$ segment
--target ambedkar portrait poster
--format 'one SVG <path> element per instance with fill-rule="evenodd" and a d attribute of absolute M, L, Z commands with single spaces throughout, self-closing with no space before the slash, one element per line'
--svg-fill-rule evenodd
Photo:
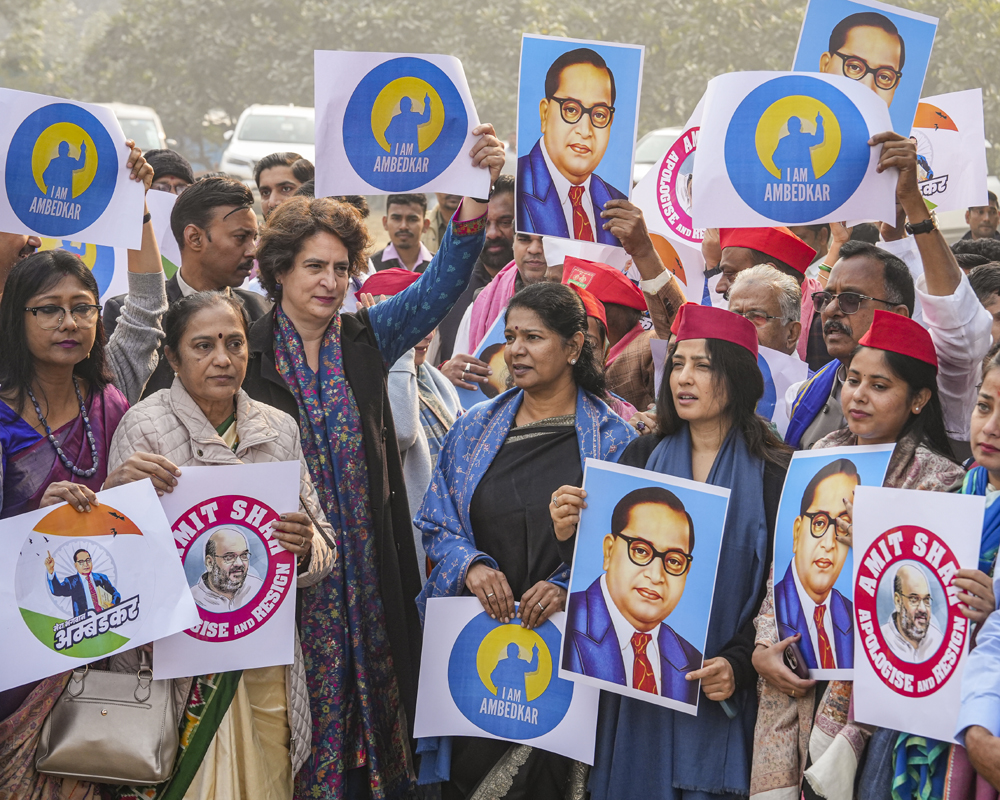
<path fill-rule="evenodd" d="M 557 662 L 566 614 L 558 611 L 536 629 L 525 629 L 517 619 L 505 624 L 490 617 L 475 597 L 431 598 L 427 603 L 414 732 L 416 737 L 471 736 L 522 743 L 593 765 L 599 692 L 591 687 L 577 685 L 558 676 Z"/>
<path fill-rule="evenodd" d="M 506 342 L 505 333 L 506 328 L 505 313 L 501 313 L 488 330 L 476 350 L 472 355 L 488 364 L 493 373 L 488 376 L 487 384 L 478 384 L 478 389 L 472 390 L 455 387 L 463 408 L 467 410 L 477 404 L 493 398 L 508 388 L 509 371 L 507 367 L 504 354 Z"/>
<path fill-rule="evenodd" d="M 881 148 L 868 145 L 871 137 L 890 128 L 887 105 L 856 81 L 838 75 L 768 72 L 737 72 L 719 76 L 709 81 L 693 176 L 693 224 L 697 227 L 764 227 L 807 224 L 857 218 L 894 221 L 896 170 L 876 173 Z"/>
<path fill-rule="evenodd" d="M 972 623 L 964 614 L 953 580 L 959 569 L 978 569 L 985 501 L 981 496 L 882 488 L 869 486 L 857 488 L 855 507 L 853 585 L 855 627 L 854 716 L 857 721 L 953 743 L 960 708 L 962 671 L 972 636 Z"/>
<path fill-rule="evenodd" d="M 600 214 L 608 200 L 627 199 L 630 194 L 644 50 L 643 46 L 618 44 L 525 34 L 522 39 L 518 95 L 516 206 L 516 231 L 621 246 L 616 237 L 604 230 Z"/>
<path fill-rule="evenodd" d="M 0 230 L 111 247 L 140 250 L 144 191 L 142 185 L 128 178 L 126 138 L 112 110 L 99 106 L 9 89 L 0 89 L 0 178 Z"/>
<path fill-rule="evenodd" d="M 63 672 L 181 631 L 198 621 L 197 610 L 176 557 L 169 526 L 150 482 L 142 481 L 100 492 L 91 512 L 79 512 L 68 504 L 49 506 L 0 521 L 0 634 L 7 657 L 0 675 L 0 691 Z"/>
<path fill-rule="evenodd" d="M 452 56 L 326 51 L 315 50 L 316 197 L 347 194 L 373 195 L 432 191 L 483 198 L 489 196 L 490 171 L 473 166 L 470 153 L 478 138 L 471 135 L 479 121 L 460 60 Z"/>
<path fill-rule="evenodd" d="M 687 679 L 688 674 L 702 668 L 709 621 L 714 598 L 718 563 L 730 491 L 726 489 L 649 471 L 587 459 L 583 483 L 587 496 L 576 538 L 559 675 L 573 681 L 687 713 L 697 714 L 701 681 Z"/>
<path fill-rule="evenodd" d="M 189 592 L 198 609 L 199 621 L 185 631 L 154 643 L 154 670 L 157 678 L 172 678 L 293 663 L 294 647 L 296 559 L 272 534 L 272 526 L 282 513 L 299 510 L 300 462 L 267 463 L 184 468 L 174 491 L 159 498 L 170 522 L 175 546 L 174 558 L 181 562 Z"/>
<path fill-rule="evenodd" d="M 881 486 L 894 448 L 892 444 L 881 445 L 840 447 L 794 453 L 784 482 L 775 529 L 773 580 L 774 605 L 779 641 L 798 634 L 800 638 L 793 649 L 809 669 L 810 678 L 822 680 L 851 680 L 855 666 L 852 588 L 853 549 L 837 536 L 846 532 L 844 526 L 852 524 L 855 490 L 860 486 Z"/>
<path fill-rule="evenodd" d="M 890 111 L 891 129 L 905 136 L 909 134 L 920 97 L 938 23 L 937 18 L 873 0 L 809 0 L 792 68 L 799 72 L 818 72 L 846 77 L 867 88 L 883 101 Z"/>

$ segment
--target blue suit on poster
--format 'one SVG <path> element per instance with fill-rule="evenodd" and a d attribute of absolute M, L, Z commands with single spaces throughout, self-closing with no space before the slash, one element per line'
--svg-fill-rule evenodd
<path fill-rule="evenodd" d="M 598 577 L 585 592 L 575 592 L 570 596 L 564 636 L 566 641 L 562 665 L 565 670 L 626 686 L 629 682 L 620 646 Z M 661 623 L 655 636 L 659 650 L 660 670 L 658 689 L 661 696 L 694 705 L 697 701 L 699 682 L 685 680 L 686 674 L 702 667 L 702 653 L 665 623 Z"/>
<path fill-rule="evenodd" d="M 54 573 L 48 578 L 51 593 L 55 596 L 64 597 L 68 596 L 72 599 L 74 617 L 86 614 L 88 609 L 89 591 L 88 587 L 84 584 L 83 577 L 79 574 L 71 575 L 61 582 Z M 94 572 L 89 575 L 93 580 L 95 587 L 101 588 L 112 597 L 112 605 L 117 605 L 121 600 L 120 595 L 106 575 Z"/>
<path fill-rule="evenodd" d="M 798 646 L 804 660 L 809 669 L 819 669 L 815 646 L 811 639 L 806 616 L 798 595 L 792 572 L 796 567 L 791 563 L 782 580 L 774 585 L 775 607 L 779 630 L 779 640 L 787 638 L 797 633 L 802 635 Z M 828 598 L 829 618 L 828 632 L 832 631 L 833 645 L 838 669 L 853 669 L 854 638 L 853 633 L 853 603 L 833 588 Z"/>
<path fill-rule="evenodd" d="M 541 150 L 542 140 L 538 139 L 529 154 L 518 159 L 517 178 L 517 213 L 516 228 L 519 232 L 572 238 L 566 222 L 564 211 Z M 596 223 L 594 232 L 597 243 L 620 247 L 620 242 L 613 234 L 604 230 L 600 223 L 600 215 L 606 203 L 613 199 L 628 199 L 625 195 L 595 174 L 590 175 L 590 195 L 593 205 L 593 213 Z"/>

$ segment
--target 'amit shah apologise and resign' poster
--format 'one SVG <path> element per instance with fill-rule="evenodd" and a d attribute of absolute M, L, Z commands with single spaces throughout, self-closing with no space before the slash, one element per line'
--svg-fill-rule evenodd
<path fill-rule="evenodd" d="M 961 674 L 971 638 L 972 624 L 962 612 L 957 588 L 952 582 L 960 568 L 977 569 L 985 504 L 982 496 L 868 487 L 859 487 L 855 493 L 854 558 L 854 604 L 855 627 L 854 712 L 857 721 L 953 743 L 961 699 Z"/>
<path fill-rule="evenodd" d="M 710 616 L 715 593 L 716 577 L 730 490 L 653 472 L 587 459 L 584 478 L 588 507 L 582 511 L 576 540 L 560 666 L 561 677 L 594 687 L 691 714 L 697 714 L 701 682 L 686 677 L 703 666 Z"/>
<path fill-rule="evenodd" d="M 200 619 L 189 629 L 154 644 L 154 668 L 157 679 L 179 677 L 292 663 L 294 654 L 296 558 L 272 536 L 272 525 L 282 513 L 299 510 L 300 462 L 269 463 L 184 468 L 174 490 L 160 499 L 171 525 L 175 546 L 174 559 L 180 558 L 189 591 L 197 607 Z"/>
<path fill-rule="evenodd" d="M 46 507 L 0 521 L 0 631 L 6 655 L 0 674 L 0 691 L 63 672 L 178 632 L 197 622 L 198 614 L 175 554 L 168 524 L 150 482 L 144 481 L 100 492 L 91 512 L 79 512 L 68 504 Z"/>

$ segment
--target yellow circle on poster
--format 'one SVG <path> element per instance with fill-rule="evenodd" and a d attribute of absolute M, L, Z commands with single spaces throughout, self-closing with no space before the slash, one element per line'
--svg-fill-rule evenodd
<path fill-rule="evenodd" d="M 544 641 L 537 633 L 514 624 L 506 624 L 498 627 L 485 636 L 478 650 L 476 665 L 480 679 L 490 692 L 496 695 L 498 691 L 491 678 L 492 672 L 501 660 L 508 658 L 507 649 L 509 644 L 514 643 L 519 647 L 519 658 L 527 664 L 533 657 L 533 647 L 538 646 L 538 662 L 536 670 L 525 674 L 526 701 L 531 702 L 542 694 L 548 686 L 552 675 L 552 659 L 547 646 Z"/>
<path fill-rule="evenodd" d="M 65 247 L 64 240 L 48 238 L 40 238 L 41 245 L 38 249 L 40 252 L 61 249 L 68 250 L 79 257 L 92 272 L 97 262 L 97 248 L 95 245 L 75 242 L 69 242 L 70 248 Z"/>
<path fill-rule="evenodd" d="M 372 132 L 377 142 L 387 153 L 391 153 L 391 148 L 385 134 L 393 118 L 401 113 L 420 114 L 425 113 L 425 98 L 430 97 L 430 120 L 418 126 L 418 151 L 423 152 L 434 143 L 442 131 L 445 119 L 445 110 L 439 95 L 429 83 L 416 77 L 403 77 L 392 81 L 383 88 L 373 103 L 371 117 Z M 411 105 L 410 112 L 401 112 L 400 102 L 404 97 L 409 98 Z"/>
<path fill-rule="evenodd" d="M 48 194 L 48 188 L 45 183 L 44 174 L 53 160 L 63 157 L 76 160 L 82 155 L 81 145 L 86 145 L 85 157 L 82 161 L 81 168 L 72 172 L 72 198 L 78 197 L 85 192 L 92 182 L 96 174 L 98 166 L 97 148 L 89 134 L 80 126 L 67 122 L 60 122 L 47 127 L 39 136 L 34 146 L 32 154 L 32 172 L 37 186 L 43 194 Z M 60 153 L 60 146 L 66 142 L 68 152 L 64 155 Z"/>
<path fill-rule="evenodd" d="M 817 180 L 833 167 L 841 150 L 841 130 L 838 120 L 826 105 L 813 97 L 798 95 L 793 95 L 777 100 L 765 110 L 758 123 L 755 136 L 755 144 L 758 157 L 765 168 L 777 178 L 782 179 L 781 170 L 774 164 L 773 157 L 780 140 L 789 134 L 787 121 L 797 116 L 801 123 L 801 134 L 816 134 L 816 116 L 821 114 L 823 122 L 823 139 L 821 144 L 810 148 L 814 175 Z"/>

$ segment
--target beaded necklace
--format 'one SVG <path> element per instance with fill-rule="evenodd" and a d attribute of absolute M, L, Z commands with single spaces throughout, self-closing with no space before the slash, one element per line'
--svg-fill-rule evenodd
<path fill-rule="evenodd" d="M 90 479 L 96 472 L 99 465 L 99 456 L 96 443 L 84 402 L 76 377 L 73 375 L 73 384 L 80 406 L 80 410 L 89 444 L 92 458 L 92 467 L 85 470 L 78 467 L 66 456 L 60 444 L 53 433 L 41 411 L 40 407 L 30 388 L 26 390 L 32 402 L 38 419 L 44 427 L 49 441 L 55 448 L 58 456 L 64 466 L 77 476 Z"/>

